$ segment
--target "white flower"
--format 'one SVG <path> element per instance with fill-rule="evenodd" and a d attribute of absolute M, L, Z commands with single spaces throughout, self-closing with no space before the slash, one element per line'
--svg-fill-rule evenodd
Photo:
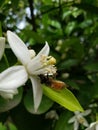
<path fill-rule="evenodd" d="M 85 126 L 85 127 L 89 127 L 87 126 L 89 125 L 87 121 L 84 117 L 85 116 L 86 116 L 91 113 L 91 110 L 87 110 L 83 112 L 76 111 L 75 113 L 74 111 L 75 115 L 70 119 L 69 119 L 68 123 L 74 123 L 74 130 L 78 130 L 79 126 L 79 124 L 81 124 Z"/>
<path fill-rule="evenodd" d="M 56 111 L 54 110 L 50 110 L 52 111 L 47 112 L 45 116 L 46 119 L 53 119 L 58 120 L 59 118 L 59 117 Z"/>
<path fill-rule="evenodd" d="M 0 37 L 0 61 L 2 57 L 4 52 L 5 44 L 5 38 L 4 37 Z"/>
<path fill-rule="evenodd" d="M 26 82 L 27 78 L 27 77 L 24 67 L 20 66 L 16 67 L 11 67 L 7 69 L 1 73 L 0 74 L 0 94 L 3 98 L 8 99 L 12 99 L 14 95 L 18 93 L 17 87 L 21 86 L 22 85 Z M 5 39 L 4 37 L 0 37 L 0 61 L 2 57 L 4 52 L 5 46 Z M 22 77 L 20 77 L 21 74 L 25 75 Z M 17 80 L 16 78 L 17 76 Z"/>
<path fill-rule="evenodd" d="M 11 67 L 7 69 L 1 73 L 0 74 L 0 94 L 3 98 L 8 99 L 12 99 L 14 95 L 18 93 L 18 92 L 17 88 L 24 84 L 27 80 L 28 78 L 28 76 L 23 66 L 15 66 Z"/>
<path fill-rule="evenodd" d="M 98 130 L 98 121 L 91 123 L 89 127 L 86 129 L 84 130 Z"/>
<path fill-rule="evenodd" d="M 49 47 L 47 43 L 46 44 L 43 48 L 38 54 L 39 55 L 35 56 L 35 52 L 33 51 L 29 51 L 28 49 L 21 39 L 16 35 L 10 31 L 7 31 L 7 37 L 11 48 L 18 59 L 25 68 L 26 71 L 32 83 L 33 92 L 34 102 L 34 109 L 36 112 L 40 104 L 42 96 L 42 90 L 39 77 L 38 75 L 43 74 L 52 74 L 56 72 L 56 70 L 53 65 L 55 61 L 53 58 L 54 57 L 48 56 L 49 52 Z M 23 76 L 22 74 L 21 76 Z"/>

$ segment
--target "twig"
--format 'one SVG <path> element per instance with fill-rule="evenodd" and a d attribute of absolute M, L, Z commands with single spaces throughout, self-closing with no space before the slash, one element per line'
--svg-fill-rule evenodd
<path fill-rule="evenodd" d="M 34 0 L 28 0 L 29 5 L 30 9 L 31 17 L 31 22 L 33 30 L 34 31 L 36 31 L 36 25 L 34 13 Z"/>

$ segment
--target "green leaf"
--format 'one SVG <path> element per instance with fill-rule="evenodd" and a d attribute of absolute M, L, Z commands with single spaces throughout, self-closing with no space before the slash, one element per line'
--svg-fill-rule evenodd
<path fill-rule="evenodd" d="M 53 101 L 49 99 L 49 98 L 44 95 L 43 95 L 41 103 L 36 113 L 35 113 L 34 108 L 33 95 L 31 90 L 29 91 L 28 92 L 25 97 L 24 100 L 24 104 L 28 112 L 33 113 L 31 114 L 40 114 L 44 113 L 53 105 Z"/>
<path fill-rule="evenodd" d="M 15 95 L 13 99 L 11 99 L 7 100 L 1 97 L 0 98 L 0 112 L 4 112 L 9 110 L 13 108 L 19 104 L 21 100 L 23 91 L 22 87 L 20 87 L 17 95 Z"/>
<path fill-rule="evenodd" d="M 72 93 L 71 91 L 70 91 L 66 88 L 61 89 L 59 90 L 55 90 L 51 88 L 44 85 L 42 86 L 43 88 L 43 93 L 51 99 L 59 104 L 64 107 L 71 111 L 83 111 L 83 109 L 76 98 L 75 97 Z"/>
<path fill-rule="evenodd" d="M 97 62 L 95 63 L 90 63 L 84 66 L 84 70 L 85 68 L 86 70 L 91 72 L 94 71 L 98 71 L 98 63 Z"/>
<path fill-rule="evenodd" d="M 9 122 L 8 125 L 9 130 L 17 130 L 17 129 L 14 124 L 13 124 Z"/>
<path fill-rule="evenodd" d="M 64 68 L 68 69 L 73 66 L 74 66 L 79 62 L 77 60 L 73 59 L 69 59 L 61 63 L 60 61 L 59 70 L 66 69 Z"/>
<path fill-rule="evenodd" d="M 73 22 L 69 22 L 67 26 L 66 27 L 65 31 L 67 35 L 70 35 L 75 28 L 76 26 L 76 22 L 74 20 Z"/>
<path fill-rule="evenodd" d="M 56 122 L 55 129 L 53 130 L 73 130 L 73 124 L 69 124 L 68 121 L 72 116 L 72 113 L 71 113 L 67 111 L 68 112 L 64 111 L 60 116 L 58 121 Z"/>
<path fill-rule="evenodd" d="M 0 125 L 0 130 L 7 130 L 7 129 L 1 122 Z"/>

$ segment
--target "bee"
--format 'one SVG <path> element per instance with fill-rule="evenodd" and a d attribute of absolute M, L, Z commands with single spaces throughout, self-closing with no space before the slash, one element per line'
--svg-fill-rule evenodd
<path fill-rule="evenodd" d="M 46 85 L 51 87 L 52 88 L 56 89 L 57 90 L 64 89 L 62 88 L 67 87 L 67 85 L 63 82 L 59 80 L 54 79 L 54 77 L 50 76 L 46 75 L 48 76 L 42 75 L 39 76 L 41 80 L 41 83 L 45 83 Z"/>

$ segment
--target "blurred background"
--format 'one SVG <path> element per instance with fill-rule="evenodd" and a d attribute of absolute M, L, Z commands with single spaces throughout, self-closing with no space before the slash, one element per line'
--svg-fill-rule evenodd
<path fill-rule="evenodd" d="M 68 87 L 74 94 L 77 98 L 84 109 L 91 109 L 92 112 L 87 119 L 89 123 L 96 120 L 96 116 L 98 112 L 98 0 L 38 0 L 0 0 L 0 22 L 2 29 L 2 33 L 6 38 L 6 31 L 10 30 L 16 33 L 25 43 L 28 47 L 34 49 L 37 54 L 44 45 L 46 40 L 49 44 L 50 48 L 50 55 L 54 56 L 57 61 L 56 65 L 57 69 L 57 79 L 62 81 L 66 83 Z M 16 96 L 15 100 L 9 104 L 1 99 L 0 100 L 1 105 L 0 110 L 0 122 L 2 122 L 0 125 L 0 130 L 40 130 L 73 130 L 73 124 L 69 124 L 68 121 L 73 114 L 73 113 L 67 110 L 55 103 L 53 103 L 49 109 L 43 113 L 36 115 L 31 111 L 27 109 L 26 105 L 29 101 L 29 99 L 25 98 L 27 92 L 29 88 L 29 80 L 24 88 L 24 92 L 22 88 L 20 91 L 20 95 Z M 12 66 L 16 61 L 16 59 L 7 45 L 8 45 L 6 40 L 6 48 L 5 52 L 8 58 L 9 66 Z M 0 64 L 0 72 L 4 70 L 8 66 L 3 62 L 5 62 L 3 58 Z M 83 130 L 86 128 L 80 124 L 79 130 Z M 51 117 L 51 110 L 53 112 Z M 50 115 L 46 116 L 48 112 Z"/>

